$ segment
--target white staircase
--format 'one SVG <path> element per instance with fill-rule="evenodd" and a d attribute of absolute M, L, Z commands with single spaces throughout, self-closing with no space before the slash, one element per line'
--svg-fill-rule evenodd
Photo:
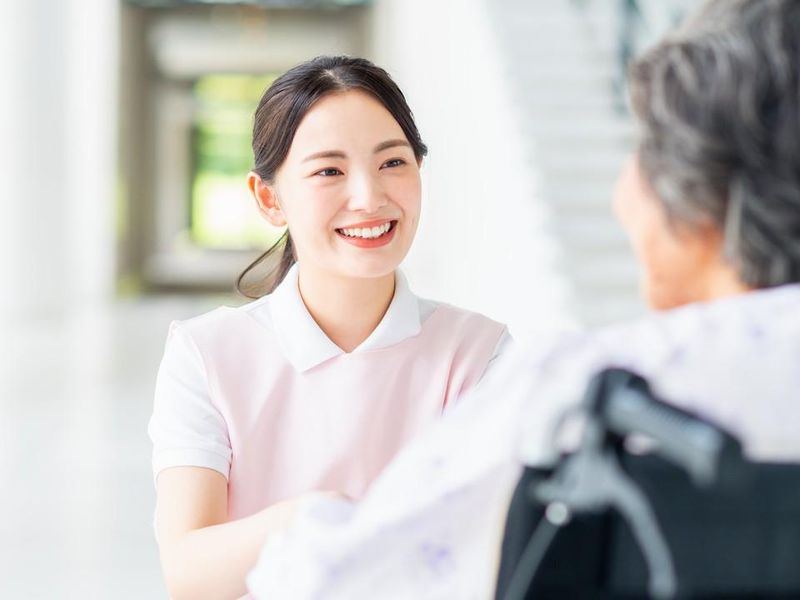
<path fill-rule="evenodd" d="M 537 198 L 548 206 L 552 231 L 560 245 L 560 265 L 570 285 L 570 312 L 587 325 L 601 324 L 641 313 L 643 309 L 638 293 L 637 268 L 623 231 L 612 216 L 611 203 L 615 180 L 626 157 L 632 151 L 635 141 L 634 123 L 621 107 L 613 86 L 617 76 L 615 39 L 617 2 L 613 0 L 585 0 L 591 7 L 583 10 L 572 0 L 492 0 L 487 4 L 515 97 L 532 169 L 538 173 Z"/>

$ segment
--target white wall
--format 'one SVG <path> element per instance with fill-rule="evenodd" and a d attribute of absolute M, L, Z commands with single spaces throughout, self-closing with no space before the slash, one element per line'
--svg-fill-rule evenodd
<path fill-rule="evenodd" d="M 42 2 L 8 3 L 3 9 L 0 57 L 6 85 L 0 97 L 0 113 L 2 120 L 0 143 L 0 187 L 2 214 L 0 218 L 0 312 L 4 322 L 20 311 L 48 312 L 61 304 L 63 285 L 60 270 L 43 266 L 57 261 L 63 244 L 62 228 L 56 224 L 63 218 L 63 207 L 55 201 L 65 176 L 62 122 L 56 102 L 64 90 L 63 56 L 60 43 L 63 33 L 58 26 L 62 7 L 58 4 L 48 9 Z M 40 224 L 41 216 L 46 213 L 49 218 Z"/>
<path fill-rule="evenodd" d="M 0 323 L 8 324 L 35 318 L 58 318 L 78 307 L 104 302 L 113 292 L 114 230 L 113 226 L 115 154 L 114 87 L 116 26 L 115 3 L 104 0 L 72 0 L 64 2 L 32 1 L 10 3 L 3 9 L 0 56 L 1 72 L 9 74 L 0 101 L 3 134 L 0 138 L 0 282 Z"/>
<path fill-rule="evenodd" d="M 423 215 L 419 235 L 405 268 L 417 293 L 477 310 L 510 324 L 517 335 L 527 335 L 531 330 L 556 326 L 570 320 L 565 307 L 565 283 L 552 265 L 559 248 L 544 230 L 549 215 L 537 192 L 537 175 L 533 163 L 525 155 L 508 85 L 515 73 L 504 69 L 485 10 L 484 0 L 377 0 L 373 12 L 372 57 L 392 74 L 406 94 L 430 153 L 423 168 L 425 187 Z"/>
<path fill-rule="evenodd" d="M 68 300 L 71 309 L 85 311 L 107 302 L 113 298 L 115 290 L 117 195 L 117 135 L 119 15 L 118 2 L 106 0 L 69 0 L 64 27 L 68 33 L 66 41 L 67 65 L 65 104 L 67 115 L 66 139 L 68 145 L 67 160 L 68 176 L 66 181 L 69 200 L 67 242 L 70 293 Z"/>

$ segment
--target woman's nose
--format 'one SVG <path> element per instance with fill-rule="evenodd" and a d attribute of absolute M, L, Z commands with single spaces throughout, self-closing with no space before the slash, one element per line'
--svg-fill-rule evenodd
<path fill-rule="evenodd" d="M 387 203 L 387 199 L 384 191 L 378 181 L 371 175 L 351 176 L 351 184 L 349 188 L 350 198 L 349 196 L 348 206 L 349 210 L 371 213 L 375 212 Z"/>

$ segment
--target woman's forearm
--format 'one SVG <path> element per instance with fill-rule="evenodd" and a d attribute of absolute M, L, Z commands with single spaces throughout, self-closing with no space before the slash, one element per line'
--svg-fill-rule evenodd
<path fill-rule="evenodd" d="M 172 600 L 236 599 L 246 594 L 245 578 L 250 569 L 255 565 L 261 548 L 269 535 L 284 528 L 293 511 L 293 502 L 277 504 L 249 517 L 230 522 L 189 531 L 161 541 L 160 545 L 162 566 L 167 587 Z"/>

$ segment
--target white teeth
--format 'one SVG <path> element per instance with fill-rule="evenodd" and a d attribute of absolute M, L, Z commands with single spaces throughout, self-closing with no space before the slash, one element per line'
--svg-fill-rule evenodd
<path fill-rule="evenodd" d="M 368 239 L 373 239 L 381 236 L 388 232 L 391 227 L 391 222 L 387 222 L 382 225 L 370 228 L 346 228 L 339 230 L 345 235 L 349 237 L 356 237 Z"/>

